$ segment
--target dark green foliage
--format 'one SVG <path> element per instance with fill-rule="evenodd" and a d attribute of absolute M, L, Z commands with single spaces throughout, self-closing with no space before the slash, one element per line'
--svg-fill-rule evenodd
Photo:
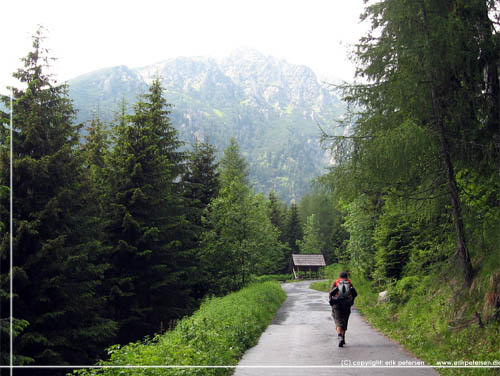
<path fill-rule="evenodd" d="M 411 231 L 409 224 L 404 216 L 396 216 L 392 212 L 381 216 L 377 222 L 377 226 L 374 231 L 374 236 L 376 252 L 375 258 L 376 262 L 375 278 L 386 280 L 399 279 L 402 275 L 404 268 L 409 259 L 411 251 L 411 241 L 414 236 Z"/>
<path fill-rule="evenodd" d="M 193 284 L 193 296 L 197 299 L 201 299 L 209 292 L 210 288 L 207 282 L 209 278 L 206 274 L 206 269 L 202 266 L 200 243 L 205 231 L 209 230 L 208 224 L 202 220 L 205 214 L 209 204 L 218 196 L 220 183 L 219 179 L 218 164 L 216 162 L 215 147 L 207 143 L 200 143 L 196 142 L 189 154 L 185 171 L 182 178 L 183 192 L 183 198 L 186 218 L 188 222 L 187 227 L 190 240 L 185 242 L 187 246 L 193 249 L 193 263 L 200 266 L 188 274 L 189 284 Z"/>
<path fill-rule="evenodd" d="M 302 240 L 298 240 L 297 243 L 300 253 L 305 254 L 319 254 L 323 251 L 324 245 L 320 237 L 319 227 L 319 223 L 315 214 L 311 214 L 306 220 L 303 231 L 304 235 Z"/>
<path fill-rule="evenodd" d="M 94 223 L 88 227 L 94 229 L 94 238 L 102 242 L 106 239 L 104 230 L 106 225 L 105 200 L 105 196 L 107 184 L 105 174 L 110 142 L 108 133 L 98 115 L 94 113 L 94 117 L 90 122 L 85 129 L 86 134 L 80 148 L 83 161 L 83 166 L 86 171 L 82 179 L 86 179 L 82 183 L 86 188 L 86 195 L 88 202 L 88 208 L 89 213 L 93 218 Z M 104 258 L 99 262 L 104 264 L 108 261 Z M 109 249 L 104 252 L 108 253 Z"/>
<path fill-rule="evenodd" d="M 300 253 L 299 247 L 296 242 L 302 240 L 303 236 L 303 230 L 299 215 L 298 208 L 296 204 L 292 203 L 288 212 L 285 225 L 285 230 L 284 237 L 288 248 L 287 250 L 287 254 L 285 254 L 285 259 L 287 263 L 285 273 L 291 272 L 292 268 L 292 259 L 291 255 Z"/>
<path fill-rule="evenodd" d="M 168 106 L 163 96 L 159 77 L 135 105 L 133 115 L 125 115 L 123 109 L 116 128 L 116 137 L 107 168 L 108 189 L 106 202 L 109 221 L 106 231 L 111 250 L 110 257 L 111 269 L 108 274 L 110 308 L 114 319 L 119 323 L 119 343 L 125 343 L 161 330 L 169 320 L 180 316 L 190 305 L 190 292 L 184 280 L 184 273 L 192 261 L 186 245 L 186 226 L 183 213 L 180 185 L 176 180 L 181 176 L 183 156 L 178 150 L 180 142 L 168 116 Z"/>
<path fill-rule="evenodd" d="M 93 233 L 88 227 L 91 220 L 88 210 L 88 199 L 81 156 L 77 153 L 78 137 L 78 127 L 72 125 L 75 113 L 67 94 L 67 87 L 63 85 L 58 86 L 45 72 L 49 60 L 42 46 L 43 30 L 39 29 L 33 37 L 33 50 L 23 59 L 24 67 L 13 74 L 27 89 L 14 89 L 14 148 L 13 152 L 14 168 L 14 184 L 13 241 L 14 245 L 13 294 L 17 333 L 13 344 L 17 362 L 25 363 L 28 356 L 38 364 L 60 364 L 93 362 L 114 332 L 114 322 L 101 317 L 103 298 L 95 295 L 103 278 L 104 267 L 97 262 L 103 249 L 92 238 Z M 10 232 L 3 232 L 0 252 L 3 260 L 7 259 Z M 2 262 L 2 282 L 6 281 L 9 271 Z M 2 164 L 6 165 L 8 149 L 2 147 Z M 2 194 L 2 213 L 8 212 L 7 201 Z M 2 315 L 7 314 L 5 294 L 2 299 Z M 8 185 L 6 175 L 2 173 L 0 186 Z M 7 124 L 6 114 L 2 114 L 2 124 Z"/>
<path fill-rule="evenodd" d="M 291 253 L 286 241 L 285 234 L 286 228 L 287 206 L 276 195 L 274 191 L 270 191 L 268 197 L 267 206 L 268 204 L 268 215 L 271 223 L 277 231 L 278 235 L 278 239 L 281 244 L 282 252 L 282 258 L 281 265 L 277 266 L 277 271 L 281 272 L 287 269 L 289 261 L 289 257 Z"/>
<path fill-rule="evenodd" d="M 85 165 L 87 168 L 102 169 L 105 167 L 105 160 L 109 147 L 109 143 L 108 131 L 96 112 L 94 115 L 86 129 L 86 134 L 81 149 L 85 155 Z"/>
<path fill-rule="evenodd" d="M 268 195 L 269 219 L 270 217 L 271 222 L 274 226 L 279 232 L 280 241 L 284 242 L 284 235 L 283 237 L 285 220 L 284 206 L 283 202 L 277 197 L 274 191 L 270 191 Z"/>
<path fill-rule="evenodd" d="M 190 223 L 202 228 L 202 216 L 203 212 L 219 191 L 219 180 L 218 163 L 216 163 L 216 150 L 214 146 L 207 143 L 195 143 L 192 150 L 189 154 L 185 172 L 183 178 L 184 197 L 187 205 L 190 209 L 188 217 Z"/>

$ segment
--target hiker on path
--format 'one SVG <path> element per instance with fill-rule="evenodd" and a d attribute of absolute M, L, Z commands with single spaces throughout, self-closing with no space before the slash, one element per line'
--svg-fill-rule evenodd
<path fill-rule="evenodd" d="M 348 273 L 344 271 L 340 273 L 339 278 L 332 283 L 329 292 L 329 301 L 332 308 L 332 316 L 334 319 L 336 326 L 339 342 L 338 346 L 342 348 L 345 343 L 345 334 L 347 327 L 349 317 L 354 300 L 357 295 L 357 293 L 351 282 L 348 278 Z"/>

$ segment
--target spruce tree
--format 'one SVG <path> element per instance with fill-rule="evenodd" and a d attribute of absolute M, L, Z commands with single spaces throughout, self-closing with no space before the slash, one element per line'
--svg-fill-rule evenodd
<path fill-rule="evenodd" d="M 189 208 L 188 218 L 190 223 L 198 227 L 197 231 L 202 231 L 203 226 L 202 221 L 202 215 L 204 210 L 218 193 L 220 184 L 219 180 L 218 163 L 215 162 L 216 158 L 216 150 L 214 146 L 207 143 L 197 143 L 194 144 L 193 149 L 189 154 L 185 172 L 183 178 L 183 188 L 186 204 Z"/>
<path fill-rule="evenodd" d="M 105 125 L 101 121 L 98 115 L 95 112 L 91 121 L 85 129 L 86 135 L 83 137 L 84 141 L 80 148 L 82 156 L 84 167 L 87 171 L 86 175 L 88 179 L 87 186 L 87 192 L 91 199 L 89 210 L 92 210 L 96 225 L 99 229 L 96 235 L 100 240 L 104 240 L 104 230 L 106 221 L 104 209 L 104 204 L 106 188 L 106 181 L 105 177 L 106 169 L 106 160 L 108 156 L 110 140 L 108 132 Z"/>
<path fill-rule="evenodd" d="M 29 324 L 14 340 L 14 353 L 31 358 L 37 365 L 94 363 L 115 328 L 112 321 L 101 318 L 103 300 L 94 295 L 103 277 L 103 268 L 95 262 L 101 250 L 91 237 L 93 233 L 89 219 L 85 197 L 85 172 L 82 168 L 82 160 L 78 152 L 79 127 L 72 125 L 75 113 L 65 85 L 58 85 L 45 71 L 50 60 L 42 45 L 44 30 L 40 28 L 33 37 L 33 49 L 23 60 L 25 66 L 13 74 L 26 88 L 14 90 L 13 120 L 14 124 L 13 152 L 14 184 L 13 240 L 14 244 L 13 295 L 14 317 Z M 8 253 L 5 238 L 11 235 L 5 232 L 1 246 L 2 258 Z M 2 173 L 0 185 L 8 185 Z M 2 160 L 5 161 L 5 149 L 2 149 Z M 2 124 L 8 123 L 2 114 Z"/>
<path fill-rule="evenodd" d="M 11 276 L 10 269 L 10 187 L 9 183 L 10 179 L 10 140 L 9 129 L 10 125 L 8 121 L 10 114 L 5 113 L 1 113 L 0 140 L 0 182 L 2 182 L 0 186 L 0 293 L 0 366 L 5 366 L 10 364 L 10 343 L 11 335 L 15 338 L 27 327 L 28 321 L 13 317 L 13 329 L 11 333 L 10 320 L 10 280 Z M 20 365 L 27 364 L 32 362 L 32 358 L 18 354 L 14 354 L 13 363 Z M 4 98 L 4 103 L 9 99 Z"/>
<path fill-rule="evenodd" d="M 183 243 L 187 237 L 179 181 L 182 172 L 184 156 L 178 149 L 181 144 L 169 118 L 169 107 L 164 98 L 160 78 L 156 77 L 146 94 L 142 95 L 134 106 L 132 115 L 126 115 L 123 108 L 117 125 L 114 148 L 109 157 L 107 177 L 109 189 L 107 194 L 109 223 L 106 230 L 111 251 L 110 259 L 111 269 L 108 274 L 110 285 L 110 303 L 113 316 L 119 324 L 119 343 L 125 343 L 158 332 L 167 325 L 168 321 L 182 315 L 190 305 L 190 294 L 184 273 L 192 263 L 190 252 Z"/>
<path fill-rule="evenodd" d="M 288 215 L 286 222 L 285 233 L 285 238 L 288 246 L 290 250 L 286 256 L 287 266 L 286 272 L 291 272 L 292 268 L 292 254 L 296 254 L 300 253 L 299 247 L 297 241 L 303 240 L 303 231 L 301 222 L 299 217 L 298 208 L 296 204 L 292 203 L 289 210 Z"/>
<path fill-rule="evenodd" d="M 207 282 L 208 278 L 203 267 L 201 257 L 200 242 L 204 232 L 208 230 L 206 223 L 203 220 L 207 207 L 218 194 L 220 182 L 219 181 L 218 163 L 215 162 L 216 156 L 216 151 L 215 147 L 207 143 L 200 143 L 196 142 L 189 154 L 184 174 L 182 179 L 184 204 L 191 242 L 185 245 L 194 250 L 193 255 L 193 260 L 196 270 L 188 278 L 193 285 L 193 294 L 194 298 L 199 299 L 203 298 L 210 289 Z"/>
<path fill-rule="evenodd" d="M 86 129 L 87 133 L 84 137 L 84 141 L 81 148 L 84 153 L 85 163 L 85 167 L 92 169 L 105 169 L 105 160 L 109 147 L 109 140 L 108 131 L 96 112 L 94 112 L 91 120 Z"/>
<path fill-rule="evenodd" d="M 279 232 L 280 241 L 285 242 L 284 235 L 284 230 L 285 218 L 283 210 L 283 204 L 276 195 L 274 191 L 270 191 L 268 195 L 268 199 L 269 217 L 272 223 Z"/>

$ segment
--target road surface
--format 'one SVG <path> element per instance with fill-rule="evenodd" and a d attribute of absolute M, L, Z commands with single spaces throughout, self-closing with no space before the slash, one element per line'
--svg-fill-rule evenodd
<path fill-rule="evenodd" d="M 233 376 L 288 375 L 294 376 L 311 375 L 373 375 L 436 376 L 437 372 L 406 351 L 397 343 L 389 339 L 371 327 L 353 306 L 346 335 L 346 346 L 339 348 L 335 327 L 326 293 L 309 289 L 310 281 L 295 283 L 288 283 L 281 285 L 288 296 L 271 324 L 262 335 L 257 345 L 246 352 L 234 372 Z M 408 368 L 399 368 L 404 365 Z"/>

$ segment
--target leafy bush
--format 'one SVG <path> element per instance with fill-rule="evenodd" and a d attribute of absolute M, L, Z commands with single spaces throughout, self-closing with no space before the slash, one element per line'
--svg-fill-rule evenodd
<path fill-rule="evenodd" d="M 420 284 L 423 283 L 421 277 L 415 276 L 409 276 L 405 277 L 398 281 L 396 283 L 389 291 L 390 302 L 396 304 L 403 304 L 407 302 L 414 293 L 414 289 Z"/>
<path fill-rule="evenodd" d="M 103 375 L 229 375 L 233 369 L 222 367 L 235 365 L 246 349 L 255 345 L 259 337 L 272 320 L 276 311 L 287 297 L 276 281 L 255 284 L 224 297 L 207 299 L 194 314 L 181 320 L 174 330 L 158 336 L 151 340 L 129 344 L 123 347 L 116 345 L 108 349 L 110 360 L 98 363 L 107 366 L 134 365 L 152 366 L 221 366 L 221 368 L 110 368 L 87 370 L 76 370 L 73 374 L 82 376 Z"/>
<path fill-rule="evenodd" d="M 395 215 L 388 209 L 389 205 L 386 204 L 382 214 L 377 222 L 374 233 L 374 237 L 376 252 L 375 256 L 376 264 L 376 268 L 374 272 L 374 278 L 383 280 L 390 279 L 399 279 L 408 260 L 411 250 L 411 243 L 413 236 L 409 222 L 405 215 Z"/>

